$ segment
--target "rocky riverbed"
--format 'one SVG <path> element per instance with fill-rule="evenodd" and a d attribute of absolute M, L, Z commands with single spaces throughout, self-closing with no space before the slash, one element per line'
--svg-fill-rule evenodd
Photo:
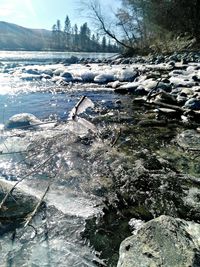
<path fill-rule="evenodd" d="M 12 81 L 34 83 L 30 90 L 33 94 L 42 88 L 34 85 L 40 80 L 44 85 L 42 91 L 62 95 L 70 91 L 72 95 L 81 90 L 108 91 L 116 97 L 105 106 L 106 100 L 94 105 L 90 110 L 81 116 L 88 124 L 81 124 L 75 121 L 40 120 L 30 115 L 22 115 L 9 119 L 1 131 L 1 174 L 4 178 L 1 182 L 1 201 L 16 182 L 22 180 L 1 206 L 1 236 L 0 243 L 4 256 L 1 260 L 1 266 L 20 266 L 27 266 L 27 261 L 35 266 L 166 266 L 199 266 L 200 243 L 199 245 L 200 201 L 199 159 L 200 153 L 200 52 L 178 53 L 167 56 L 156 56 L 129 58 L 118 58 L 101 61 L 89 59 L 79 60 L 75 58 L 49 65 L 17 65 L 1 64 L 1 73 Z M 28 227 L 24 227 L 25 223 L 51 181 L 51 186 Z M 44 262 L 38 262 L 42 253 L 46 255 Z M 26 154 L 20 153 L 20 159 L 15 153 L 20 148 Z M 24 85 L 18 93 L 27 90 Z M 13 93 L 20 89 L 13 86 Z M 10 164 L 7 170 L 3 164 Z M 120 256 L 118 253 L 121 241 Z M 41 253 L 38 244 L 42 247 Z"/>

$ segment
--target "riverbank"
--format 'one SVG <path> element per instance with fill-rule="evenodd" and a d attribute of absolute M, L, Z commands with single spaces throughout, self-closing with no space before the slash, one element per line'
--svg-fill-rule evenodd
<path fill-rule="evenodd" d="M 5 63 L 1 64 L 1 74 L 25 83 L 24 87 L 10 88 L 14 94 L 29 94 L 33 98 L 36 93 L 41 92 L 40 99 L 47 93 L 58 95 L 71 101 L 70 95 L 80 96 L 88 92 L 87 96 L 92 98 L 94 106 L 79 116 L 91 124 L 81 125 L 74 121 L 68 121 L 68 115 L 64 120 L 47 117 L 35 126 L 30 117 L 21 115 L 20 124 L 8 122 L 14 126 L 1 132 L 1 172 L 4 178 L 12 184 L 26 176 L 16 187 L 22 191 L 23 198 L 14 194 L 15 202 L 11 196 L 1 211 L 2 225 L 1 245 L 4 249 L 4 259 L 22 264 L 21 255 L 36 265 L 40 255 L 37 243 L 41 245 L 46 256 L 41 266 L 49 265 L 50 259 L 57 266 L 71 266 L 75 263 L 79 266 L 117 266 L 119 245 L 133 230 L 137 240 L 123 242 L 120 252 L 119 266 L 129 266 L 137 258 L 140 266 L 150 258 L 151 264 L 160 264 L 160 266 L 170 266 L 168 261 L 162 262 L 157 259 L 164 254 L 153 251 L 160 248 L 158 240 L 153 241 L 155 245 L 144 251 L 140 252 L 141 242 L 151 242 L 149 236 L 154 235 L 153 229 L 163 223 L 170 232 L 171 224 L 175 225 L 180 222 L 177 218 L 196 222 L 194 229 L 198 228 L 200 218 L 199 211 L 199 124 L 200 58 L 198 52 L 146 58 L 141 57 L 125 59 L 120 58 L 90 61 L 86 58 L 80 62 L 59 62 L 55 64 L 13 65 Z M 31 203 L 38 203 L 48 185 L 51 180 L 50 189 L 32 222 L 35 229 L 22 227 L 27 220 L 26 216 L 34 209 Z M 200 249 L 198 244 L 195 244 L 196 252 L 190 257 L 196 262 L 197 254 Z M 18 209 L 14 215 L 11 206 L 17 204 Z M 147 226 L 149 233 L 147 240 L 143 234 Z M 4 186 L 1 196 L 5 196 L 8 188 Z M 99 95 L 105 91 L 110 92 L 101 99 Z M 26 211 L 20 203 L 29 203 Z M 164 228 L 160 230 L 161 240 L 165 234 Z M 190 238 L 186 235 L 182 235 L 186 244 Z M 18 153 L 20 158 L 14 153 L 17 149 L 25 153 Z M 92 96 L 97 90 L 99 99 Z M 12 246 L 8 249 L 9 240 L 13 240 Z M 181 266 L 187 266 L 183 257 Z M 16 216 L 20 222 L 15 225 Z M 10 168 L 3 167 L 9 162 Z M 174 254 L 174 258 L 179 259 L 178 254 Z M 196 240 L 195 232 L 191 239 Z M 179 234 L 177 227 L 173 232 Z M 192 224 L 188 222 L 187 230 Z M 175 221 L 166 216 L 174 217 Z M 17 238 L 12 238 L 13 232 Z M 174 242 L 172 237 L 169 244 Z M 176 240 L 178 245 L 181 240 Z M 63 248 L 59 253 L 59 247 Z"/>

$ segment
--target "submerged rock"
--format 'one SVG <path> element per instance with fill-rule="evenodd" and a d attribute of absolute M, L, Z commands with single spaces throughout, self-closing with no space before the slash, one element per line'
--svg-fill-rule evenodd
<path fill-rule="evenodd" d="M 158 267 L 189 267 L 187 266 L 195 267 L 200 266 L 200 225 L 192 222 L 174 218 L 163 215 L 146 223 L 133 235 L 122 242 L 120 249 L 120 258 L 117 267 L 131 267 L 135 266 L 140 267 L 147 267 L 151 266 Z"/>
<path fill-rule="evenodd" d="M 73 80 L 72 74 L 67 71 L 64 71 L 60 76 L 64 78 L 66 82 L 67 80 L 68 82 Z"/>

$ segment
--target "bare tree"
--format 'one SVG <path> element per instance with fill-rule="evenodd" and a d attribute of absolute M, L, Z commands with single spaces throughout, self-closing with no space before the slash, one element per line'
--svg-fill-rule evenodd
<path fill-rule="evenodd" d="M 82 10 L 87 11 L 87 17 L 92 20 L 98 31 L 99 32 L 103 35 L 107 35 L 117 43 L 121 46 L 128 49 L 133 49 L 132 43 L 133 45 L 133 43 L 129 35 L 123 22 L 121 17 L 118 17 L 115 13 L 113 17 L 115 18 L 113 22 L 110 18 L 108 19 L 105 14 L 105 13 L 102 12 L 102 8 L 98 0 L 92 0 L 90 1 L 82 1 L 81 3 L 83 7 Z"/>

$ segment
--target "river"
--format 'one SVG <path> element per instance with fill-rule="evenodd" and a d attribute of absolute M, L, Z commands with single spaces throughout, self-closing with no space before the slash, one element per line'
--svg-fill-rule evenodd
<path fill-rule="evenodd" d="M 98 205 L 99 201 L 97 197 L 90 195 L 91 190 L 98 190 L 96 185 L 87 186 L 92 176 L 99 177 L 101 170 L 95 161 L 96 154 L 105 150 L 105 146 L 99 138 L 87 136 L 88 129 L 68 125 L 69 113 L 83 95 L 94 102 L 95 110 L 89 109 L 83 117 L 89 121 L 97 119 L 101 129 L 105 129 L 105 124 L 98 119 L 99 114 L 104 114 L 109 110 L 117 111 L 119 96 L 103 86 L 90 83 L 75 83 L 72 88 L 70 83 L 64 86 L 52 80 L 52 71 L 60 70 L 63 61 L 73 56 L 90 59 L 95 58 L 100 59 L 113 56 L 112 54 L 90 53 L 30 52 L 7 52 L 0 51 L 0 123 L 1 127 L 0 146 L 0 179 L 12 184 L 26 176 L 28 177 L 17 186 L 25 193 L 40 199 L 51 177 L 54 177 L 46 199 L 49 208 L 40 210 L 33 223 L 40 233 L 34 238 L 34 231 L 29 227 L 24 230 L 21 223 L 3 223 L 0 229 L 0 241 L 1 253 L 0 266 L 88 266 L 105 266 L 96 255 L 96 251 L 81 237 L 86 221 L 99 216 L 102 212 Z M 21 128 L 5 131 L 3 127 L 7 125 L 13 115 L 31 113 L 44 124 L 44 128 L 31 129 Z M 47 164 L 42 164 L 38 170 L 38 165 L 47 160 Z M 80 67 L 80 65 L 74 65 L 73 71 Z M 127 100 L 126 95 L 119 100 Z M 56 122 L 57 128 L 52 127 Z M 13 242 L 13 233 L 16 237 Z M 53 153 L 57 155 L 52 157 Z M 114 262 L 116 263 L 116 256 Z"/>
<path fill-rule="evenodd" d="M 73 57 L 84 58 L 97 58 L 101 59 L 111 57 L 117 54 L 113 53 L 99 53 L 79 52 L 41 52 L 35 51 L 37 52 L 31 51 L 26 51 L 28 52 L 22 51 L 0 51 L 0 61 L 3 62 L 21 62 L 29 64 L 32 63 L 39 63 L 44 62 L 46 63 L 60 61 L 63 59 L 69 58 L 73 56 Z"/>
<path fill-rule="evenodd" d="M 199 112 L 195 113 L 188 109 L 185 114 L 185 106 L 176 108 L 171 115 L 171 110 L 159 108 L 173 98 L 192 101 L 199 103 L 199 99 L 189 98 L 199 96 L 199 62 L 186 65 L 181 61 L 171 64 L 171 59 L 166 57 L 163 63 L 159 63 L 159 57 L 146 59 L 140 58 L 120 59 L 110 54 L 93 54 L 34 52 L 0 52 L 0 220 L 0 266 L 77 267 L 94 267 L 101 266 L 116 267 L 119 255 L 119 244 L 143 223 L 164 214 L 199 222 Z M 163 88 L 153 96 L 163 102 L 148 102 L 146 98 L 137 98 L 136 93 L 140 95 L 148 94 L 159 85 Z M 168 97 L 160 100 L 160 93 Z M 128 253 L 132 244 L 124 248 Z M 161 82 L 162 74 L 166 78 Z M 193 121 L 187 120 L 193 115 Z M 14 190 L 7 194 L 14 185 Z"/>
<path fill-rule="evenodd" d="M 55 94 L 53 90 L 57 85 L 46 80 L 45 81 L 39 80 L 29 81 L 29 79 L 20 79 L 18 73 L 14 73 L 18 69 L 24 66 L 44 65 L 48 65 L 49 69 L 54 62 L 61 62 L 71 57 L 85 58 L 86 59 L 96 58 L 100 59 L 114 56 L 115 54 L 98 53 L 56 52 L 40 52 L 0 51 L 0 62 L 2 62 L 0 77 L 1 81 L 0 94 L 0 102 L 1 110 L 0 123 L 5 122 L 8 118 L 17 113 L 21 113 L 26 112 L 31 113 L 44 119 L 53 114 L 63 118 L 67 116 L 67 114 L 81 95 L 82 95 L 82 91 L 76 93 L 69 91 L 62 95 L 60 94 Z M 92 98 L 93 100 L 98 101 L 105 99 L 105 95 L 101 92 L 100 95 L 97 91 L 95 94 L 93 89 L 92 92 L 86 92 L 85 94 Z M 111 98 L 110 94 L 105 91 L 106 97 L 108 100 Z"/>

